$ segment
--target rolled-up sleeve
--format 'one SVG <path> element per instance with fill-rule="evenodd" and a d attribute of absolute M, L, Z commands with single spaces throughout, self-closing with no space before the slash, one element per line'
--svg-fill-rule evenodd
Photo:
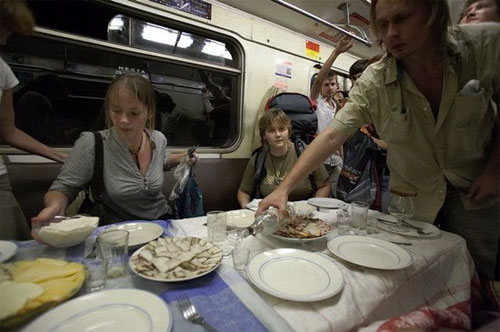
<path fill-rule="evenodd" d="M 371 97 L 370 90 L 374 88 L 369 86 L 370 81 L 366 79 L 362 81 L 358 81 L 350 92 L 348 101 L 340 111 L 336 115 L 335 119 L 331 122 L 330 126 L 345 135 L 352 136 L 361 126 L 372 122 L 371 116 L 369 113 L 369 105 L 371 105 L 372 109 L 376 109 L 377 105 L 377 100 Z"/>

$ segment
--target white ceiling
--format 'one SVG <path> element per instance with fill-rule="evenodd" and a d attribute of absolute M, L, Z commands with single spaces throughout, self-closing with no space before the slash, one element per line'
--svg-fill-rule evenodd
<path fill-rule="evenodd" d="M 339 32 L 323 24 L 283 6 L 271 0 L 218 0 L 221 2 L 251 14 L 265 19 L 290 29 L 304 34 L 316 40 L 335 46 L 335 42 L 330 41 L 327 37 L 335 37 Z M 369 27 L 364 20 L 369 21 L 369 1 L 365 0 L 285 0 L 285 1 L 329 22 L 342 25 L 345 21 L 345 12 L 337 8 L 342 4 L 347 3 L 350 5 L 351 25 L 356 25 L 363 29 L 373 44 L 373 46 L 369 47 L 356 40 L 350 52 L 359 57 L 364 58 L 369 58 L 380 53 L 379 49 Z M 466 0 L 448 0 L 450 4 L 450 11 L 454 22 L 462 6 L 462 3 Z M 359 15 L 365 19 L 360 22 L 353 16 Z"/>

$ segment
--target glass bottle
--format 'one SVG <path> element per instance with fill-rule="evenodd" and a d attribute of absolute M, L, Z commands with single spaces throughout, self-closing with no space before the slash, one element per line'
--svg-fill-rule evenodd
<path fill-rule="evenodd" d="M 265 235 L 269 235 L 277 231 L 284 225 L 290 222 L 294 218 L 296 214 L 295 207 L 293 202 L 288 202 L 286 210 L 287 210 L 288 216 L 284 217 L 280 217 L 278 208 L 271 207 L 262 214 L 256 215 L 254 223 L 247 228 L 242 231 L 242 236 L 245 237 L 251 235 L 261 234 Z"/>

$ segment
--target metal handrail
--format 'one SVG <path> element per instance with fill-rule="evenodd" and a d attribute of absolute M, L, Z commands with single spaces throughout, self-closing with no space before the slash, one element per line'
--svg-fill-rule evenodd
<path fill-rule="evenodd" d="M 351 37 L 352 38 L 364 44 L 370 48 L 373 44 L 369 39 L 364 39 L 349 31 L 344 29 L 336 24 L 332 23 L 321 18 L 309 12 L 304 10 L 301 8 L 282 0 L 270 0 L 290 9 L 296 12 L 312 19 L 320 23 L 336 30 Z"/>

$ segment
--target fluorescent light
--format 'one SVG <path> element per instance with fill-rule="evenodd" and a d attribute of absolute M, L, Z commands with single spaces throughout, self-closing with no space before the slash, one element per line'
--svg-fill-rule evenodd
<path fill-rule="evenodd" d="M 124 25 L 124 21 L 122 17 L 118 16 L 113 18 L 108 25 L 108 31 L 111 30 L 120 30 L 122 29 Z"/>
<path fill-rule="evenodd" d="M 172 30 L 157 26 L 156 25 L 146 24 L 143 29 L 142 34 L 143 39 L 167 45 L 174 46 L 176 42 L 178 36 L 178 32 L 176 30 Z M 177 47 L 182 48 L 186 48 L 190 46 L 193 42 L 192 38 L 183 34 L 177 43 Z"/>
<path fill-rule="evenodd" d="M 232 60 L 232 57 L 230 53 L 226 50 L 225 45 L 225 44 L 207 40 L 202 50 L 202 52 L 210 55 L 216 56 L 223 57 L 227 59 Z"/>

